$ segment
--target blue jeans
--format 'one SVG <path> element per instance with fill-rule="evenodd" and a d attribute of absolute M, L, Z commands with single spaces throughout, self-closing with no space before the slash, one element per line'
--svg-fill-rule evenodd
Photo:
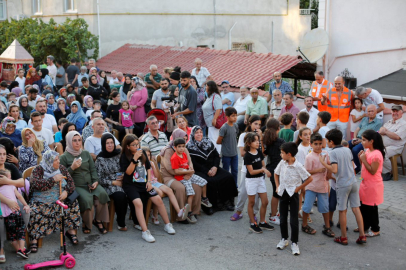
<path fill-rule="evenodd" d="M 354 163 L 357 167 L 355 170 L 356 174 L 357 173 L 361 170 L 360 160 L 359 162 L 358 153 L 362 150 L 364 150 L 362 143 L 355 145 L 352 144 L 352 140 L 350 140 L 349 142 L 348 140 L 349 146 L 349 147 L 351 150 L 353 155 L 353 159 Z"/>
<path fill-rule="evenodd" d="M 236 186 L 238 186 L 237 182 L 238 180 L 238 155 L 235 156 L 231 157 L 229 157 L 223 156 L 222 159 L 223 169 L 227 171 L 228 172 L 230 168 L 230 164 L 231 166 L 231 173 L 234 179 Z"/>

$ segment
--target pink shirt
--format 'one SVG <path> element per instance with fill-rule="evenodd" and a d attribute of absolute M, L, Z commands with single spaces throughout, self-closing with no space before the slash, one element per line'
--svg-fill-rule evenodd
<path fill-rule="evenodd" d="M 363 204 L 372 206 L 381 204 L 384 200 L 384 185 L 383 180 L 381 175 L 382 171 L 383 163 L 383 158 L 382 154 L 379 150 L 375 150 L 371 152 L 368 148 L 366 151 L 366 158 L 368 163 L 370 164 L 374 161 L 378 161 L 379 165 L 378 169 L 374 175 L 368 172 L 363 163 L 362 164 L 362 169 L 361 174 L 363 181 L 361 182 L 359 191 L 360 199 Z"/>
<path fill-rule="evenodd" d="M 145 87 L 139 91 L 135 91 L 132 95 L 129 101 L 130 106 L 132 106 L 136 105 L 137 107 L 133 112 L 133 122 L 136 123 L 140 123 L 145 122 L 146 118 L 146 115 L 144 107 L 148 97 L 148 93 L 146 88 Z"/>
<path fill-rule="evenodd" d="M 121 122 L 124 127 L 131 127 L 133 124 L 132 118 L 133 112 L 134 111 L 121 109 L 120 108 L 119 112 L 121 116 Z"/>
<path fill-rule="evenodd" d="M 328 180 L 326 179 L 327 173 L 327 171 L 323 173 L 320 173 L 312 174 L 313 181 L 309 184 L 307 185 L 305 189 L 308 190 L 319 193 L 327 193 L 328 191 Z M 319 154 L 312 151 L 312 152 L 307 155 L 305 159 L 305 169 L 308 171 L 316 170 L 324 167 L 321 163 L 319 159 Z M 322 151 L 322 153 L 325 153 L 327 157 L 327 163 L 328 161 L 328 155 L 326 151 Z"/>
<path fill-rule="evenodd" d="M 11 185 L 2 185 L 0 188 L 0 193 L 7 198 L 13 201 L 17 202 L 17 199 L 15 193 L 15 186 Z M 3 217 L 7 217 L 13 212 L 6 204 L 2 202 L 1 205 L 2 215 Z"/>

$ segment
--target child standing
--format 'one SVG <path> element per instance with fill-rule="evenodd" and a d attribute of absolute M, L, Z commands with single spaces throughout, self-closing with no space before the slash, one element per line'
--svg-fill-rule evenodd
<path fill-rule="evenodd" d="M 304 111 L 301 111 L 297 114 L 296 118 L 297 128 L 295 132 L 294 130 L 294 136 L 293 141 L 296 142 L 299 134 L 299 130 L 305 127 L 307 127 L 307 123 L 308 123 L 310 117 L 308 113 Z"/>
<path fill-rule="evenodd" d="M 284 128 L 280 131 L 278 136 L 283 139 L 287 142 L 292 142 L 293 140 L 294 132 L 295 131 L 291 130 L 291 126 L 293 123 L 294 116 L 290 113 L 285 113 L 281 115 L 280 123 L 281 122 L 284 126 Z"/>
<path fill-rule="evenodd" d="M 350 119 L 350 125 L 351 137 L 351 141 L 354 137 L 354 133 L 357 128 L 360 124 L 361 120 L 366 116 L 365 112 L 362 108 L 362 100 L 358 98 L 354 98 L 354 107 L 355 107 L 350 113 L 351 118 Z"/>
<path fill-rule="evenodd" d="M 258 151 L 260 143 L 259 135 L 251 132 L 251 133 L 246 134 L 244 142 L 245 144 L 244 149 L 246 153 L 244 156 L 244 163 L 247 168 L 246 177 L 246 188 L 248 196 L 248 214 L 250 218 L 250 230 L 256 233 L 262 233 L 262 229 L 269 230 L 273 230 L 274 227 L 265 222 L 265 217 L 268 200 L 266 191 L 265 174 L 269 177 L 271 176 L 270 172 L 265 167 L 264 158 L 262 152 Z M 255 202 L 255 198 L 257 193 L 261 200 L 260 217 L 259 227 L 255 221 L 253 209 Z"/>
<path fill-rule="evenodd" d="M 382 203 L 384 199 L 384 186 L 381 173 L 382 173 L 383 161 L 385 157 L 385 149 L 381 135 L 379 133 L 372 130 L 366 130 L 362 135 L 362 143 L 366 152 L 362 151 L 358 154 L 362 165 L 361 175 L 363 179 L 361 183 L 359 192 L 361 204 L 360 208 L 364 223 L 364 231 L 367 231 L 366 236 L 372 237 L 380 235 L 378 205 Z"/>
<path fill-rule="evenodd" d="M 314 203 L 317 197 L 317 204 L 318 210 L 323 216 L 325 225 L 322 233 L 330 237 L 335 237 L 335 233 L 331 230 L 329 220 L 329 203 L 328 188 L 327 171 L 325 167 L 320 163 L 319 158 L 320 155 L 328 155 L 328 153 L 322 150 L 322 136 L 317 133 L 311 135 L 311 142 L 312 152 L 307 155 L 305 161 L 305 168 L 312 176 L 313 180 L 306 188 L 306 195 L 303 207 L 303 214 L 302 231 L 303 231 L 309 234 L 314 234 L 317 232 L 308 225 L 307 219 Z"/>
<path fill-rule="evenodd" d="M 13 212 L 5 203 L 1 202 L 1 211 L 4 218 L 5 228 L 15 250 L 17 250 L 17 255 L 27 260 L 29 252 L 25 247 L 25 224 L 22 215 L 21 211 L 19 210 Z M 30 208 L 22 196 L 17 190 L 15 186 L 9 185 L 0 185 L 0 193 L 8 199 L 17 202 L 17 198 L 24 206 L 23 210 L 27 213 L 30 213 Z M 0 175 L 5 176 L 9 179 L 11 179 L 11 172 L 8 170 L 0 170 Z"/>
<path fill-rule="evenodd" d="M 343 135 L 341 131 L 337 129 L 329 130 L 326 135 L 327 142 L 329 147 L 333 148 L 329 153 L 331 165 L 328 165 L 324 156 L 320 156 L 320 161 L 326 169 L 335 174 L 336 180 L 336 190 L 337 204 L 339 212 L 340 227 L 341 231 L 341 236 L 335 238 L 334 242 L 344 245 L 348 245 L 347 230 L 346 231 L 347 217 L 346 218 L 347 210 L 347 205 L 350 204 L 359 228 L 359 237 L 356 241 L 357 244 L 361 244 L 366 243 L 366 237 L 364 233 L 363 219 L 360 210 L 360 201 L 358 188 L 353 168 L 353 158 L 351 150 L 348 148 L 341 146 Z"/>
<path fill-rule="evenodd" d="M 287 224 L 288 213 L 290 210 L 290 221 L 292 237 L 291 238 L 291 247 L 293 255 L 300 255 L 300 251 L 298 245 L 299 224 L 298 220 L 299 202 L 299 193 L 302 188 L 306 186 L 312 181 L 312 177 L 300 163 L 298 163 L 294 156 L 297 154 L 297 147 L 295 143 L 291 142 L 286 142 L 281 147 L 281 155 L 282 159 L 275 170 L 275 182 L 278 195 L 281 196 L 279 205 L 280 217 L 280 225 L 282 238 L 276 248 L 282 250 L 289 244 L 288 237 L 288 222 Z"/>
<path fill-rule="evenodd" d="M 172 169 L 176 172 L 174 178 L 182 183 L 185 187 L 187 199 L 187 204 L 192 205 L 193 198 L 195 193 L 191 184 L 195 184 L 202 187 L 202 195 L 201 204 L 207 207 L 212 207 L 212 205 L 207 197 L 207 181 L 198 175 L 194 174 L 194 171 L 189 168 L 187 155 L 185 153 L 185 147 L 186 141 L 182 138 L 177 138 L 174 142 L 175 153 L 172 155 L 171 160 Z M 190 211 L 187 218 L 190 223 L 195 223 L 197 222 L 196 218 L 192 214 Z"/>
<path fill-rule="evenodd" d="M 219 132 L 219 136 L 217 140 L 217 144 L 221 144 L 221 149 L 223 169 L 224 169 L 228 172 L 231 165 L 231 173 L 234 179 L 236 186 L 238 186 L 237 182 L 238 180 L 238 164 L 237 141 L 237 137 L 239 130 L 237 123 L 236 125 L 237 117 L 237 110 L 233 107 L 227 107 L 225 110 L 225 114 L 228 121 L 220 128 Z"/>
<path fill-rule="evenodd" d="M 330 130 L 327 126 L 331 118 L 331 114 L 329 112 L 325 111 L 321 112 L 319 112 L 317 118 L 317 125 L 319 129 L 318 132 L 322 137 L 323 139 L 323 150 L 328 151 L 330 150 L 328 146 L 327 141 L 325 136 L 328 131 Z"/>
<path fill-rule="evenodd" d="M 128 101 L 123 101 L 122 103 L 122 107 L 119 111 L 119 123 L 124 127 L 126 134 L 133 134 L 134 124 L 133 126 L 132 116 L 133 112 L 134 111 L 130 110 L 130 106 Z"/>

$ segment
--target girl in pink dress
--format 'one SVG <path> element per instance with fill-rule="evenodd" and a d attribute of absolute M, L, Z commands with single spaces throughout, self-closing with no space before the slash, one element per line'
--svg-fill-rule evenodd
<path fill-rule="evenodd" d="M 148 97 L 148 94 L 145 83 L 138 77 L 133 77 L 132 82 L 131 91 L 129 91 L 127 95 L 127 99 L 129 102 L 130 108 L 133 112 L 133 121 L 134 125 L 135 133 L 138 137 L 142 136 L 145 124 L 146 118 L 146 113 L 144 107 Z"/>
<path fill-rule="evenodd" d="M 126 134 L 133 134 L 134 125 L 133 124 L 133 112 L 134 111 L 130 110 L 130 106 L 128 101 L 123 101 L 122 103 L 122 107 L 119 111 L 119 122 L 121 126 L 123 126 L 126 132 Z"/>
<path fill-rule="evenodd" d="M 364 223 L 365 236 L 372 237 L 380 235 L 378 205 L 382 203 L 384 199 L 384 186 L 382 176 L 383 161 L 385 156 L 385 149 L 381 135 L 379 133 L 372 130 L 366 130 L 362 135 L 362 145 L 366 151 L 360 151 L 359 155 L 358 155 L 362 165 L 361 175 L 363 179 L 360 185 L 359 193 L 361 202 L 361 206 L 360 208 Z M 370 228 L 372 231 L 367 232 Z"/>

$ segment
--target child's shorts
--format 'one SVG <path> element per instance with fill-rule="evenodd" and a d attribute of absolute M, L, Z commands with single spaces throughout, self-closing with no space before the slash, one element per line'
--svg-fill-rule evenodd
<path fill-rule="evenodd" d="M 337 202 L 336 191 L 332 188 L 330 188 L 329 205 L 329 212 L 333 212 L 336 211 Z"/>
<path fill-rule="evenodd" d="M 264 177 L 259 177 L 257 178 L 247 178 L 246 177 L 245 182 L 247 193 L 250 196 L 255 195 L 261 193 L 265 193 L 267 192 L 266 188 L 265 179 Z"/>
<path fill-rule="evenodd" d="M 134 129 L 134 125 L 129 126 L 131 127 L 124 127 L 124 129 Z"/>
<path fill-rule="evenodd" d="M 185 186 L 187 196 L 194 195 L 195 195 L 195 193 L 192 184 L 195 184 L 201 187 L 207 185 L 207 181 L 203 178 L 195 174 L 193 174 L 191 178 L 188 180 L 183 180 L 179 181 Z"/>
<path fill-rule="evenodd" d="M 164 185 L 164 184 L 157 182 L 156 182 L 151 185 L 155 188 L 159 188 Z"/>
<path fill-rule="evenodd" d="M 358 185 L 355 181 L 352 185 L 345 187 L 341 187 L 343 188 L 336 187 L 337 202 L 338 208 L 339 211 L 343 211 L 347 209 L 349 203 L 351 208 L 358 207 L 360 206 L 360 201 Z"/>
<path fill-rule="evenodd" d="M 328 213 L 329 211 L 329 202 L 328 193 L 320 193 L 309 190 L 306 190 L 305 202 L 304 203 L 302 208 L 303 212 L 308 213 L 310 213 L 311 210 L 316 198 L 317 198 L 317 203 L 318 211 L 323 214 L 324 213 Z"/>

